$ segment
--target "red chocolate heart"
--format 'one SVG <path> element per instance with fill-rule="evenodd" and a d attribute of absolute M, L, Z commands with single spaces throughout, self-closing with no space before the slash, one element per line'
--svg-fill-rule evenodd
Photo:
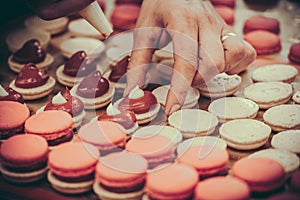
<path fill-rule="evenodd" d="M 21 49 L 20 49 L 16 52 L 13 55 L 13 61 L 23 64 L 30 63 L 28 62 L 35 63 L 39 63 L 43 61 L 45 59 L 46 55 L 45 51 L 43 50 L 41 45 L 39 41 L 35 39 L 31 39 L 24 44 Z"/>
<path fill-rule="evenodd" d="M 74 53 L 70 59 L 64 66 L 64 68 L 63 73 L 70 76 L 75 77 L 80 77 L 85 76 L 92 72 L 96 70 L 96 63 L 93 59 L 89 58 L 85 52 L 86 51 L 77 51 L 79 52 Z"/>
<path fill-rule="evenodd" d="M 16 101 L 20 103 L 24 103 L 24 100 L 22 95 L 16 91 L 11 88 L 7 88 L 9 89 L 6 89 L 6 92 L 9 94 L 5 96 L 0 96 L 0 101 Z"/>
<path fill-rule="evenodd" d="M 127 56 L 125 57 L 121 60 L 118 62 L 116 66 L 112 67 L 112 70 L 109 77 L 109 80 L 113 82 L 118 82 L 120 80 L 120 81 L 125 80 L 125 78 L 121 80 L 120 79 L 123 75 L 125 75 L 127 71 L 127 67 L 129 62 L 129 58 L 131 57 Z"/>
<path fill-rule="evenodd" d="M 49 77 L 49 76 L 46 72 L 39 69 L 33 64 L 31 63 L 29 63 L 25 65 L 24 66 L 18 75 L 15 81 L 15 85 L 20 88 L 31 88 L 38 87 L 44 85 L 48 81 Z"/>
<path fill-rule="evenodd" d="M 100 72 L 101 71 L 97 71 L 93 72 L 84 78 L 77 88 L 76 94 L 82 97 L 89 98 L 94 98 L 99 97 L 103 95 L 107 92 L 109 88 L 109 84 L 108 80 L 103 77 L 102 76 Z"/>

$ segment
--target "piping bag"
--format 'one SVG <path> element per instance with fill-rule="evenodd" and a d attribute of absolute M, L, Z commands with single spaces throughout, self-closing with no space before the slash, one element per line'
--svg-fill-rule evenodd
<path fill-rule="evenodd" d="M 89 5 L 85 8 L 83 10 L 79 11 L 79 14 L 101 33 L 104 38 L 106 39 L 113 31 L 113 30 L 110 24 L 107 19 L 102 10 L 97 2 L 98 1 L 95 1 Z"/>

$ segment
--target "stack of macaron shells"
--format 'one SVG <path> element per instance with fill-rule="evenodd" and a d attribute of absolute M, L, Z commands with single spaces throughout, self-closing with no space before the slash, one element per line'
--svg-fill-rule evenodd
<path fill-rule="evenodd" d="M 265 65 L 261 67 L 254 70 L 251 75 L 251 79 L 255 82 L 267 82 L 278 81 L 288 83 L 292 83 L 295 79 L 298 73 L 297 69 L 293 66 L 285 64 L 273 64 L 269 65 Z"/>
<path fill-rule="evenodd" d="M 195 146 L 191 146 L 191 147 L 186 149 L 182 154 L 178 155 L 177 154 L 177 159 L 178 163 L 181 163 L 186 164 L 196 169 L 200 177 L 205 178 L 203 177 L 208 177 L 218 175 L 224 175 L 228 173 L 227 171 L 229 166 L 229 155 L 226 149 L 220 147 L 215 145 L 209 144 L 203 145 Z"/>
<path fill-rule="evenodd" d="M 300 64 L 300 43 L 294 43 L 296 44 L 292 44 L 289 51 L 288 58 L 291 62 L 298 64 Z"/>
<path fill-rule="evenodd" d="M 263 115 L 263 119 L 265 123 L 269 125 L 272 129 L 272 130 L 277 132 L 294 129 L 299 129 L 300 125 L 300 105 L 296 104 L 282 104 L 284 105 L 280 105 L 273 107 L 272 107 L 265 111 Z"/>
<path fill-rule="evenodd" d="M 146 181 L 146 176 L 148 167 L 148 163 L 146 159 L 140 155 L 129 153 L 125 151 L 110 154 L 100 158 L 95 171 L 95 180 L 93 187 L 94 192 L 102 199 L 141 199 L 142 194 L 144 193 L 143 189 Z"/>
<path fill-rule="evenodd" d="M 267 55 L 276 53 L 280 51 L 282 47 L 281 44 L 281 40 L 279 36 L 271 32 L 263 30 L 257 30 L 246 33 L 244 37 L 245 41 L 246 41 L 251 44 L 256 51 L 257 55 Z"/>
<path fill-rule="evenodd" d="M 289 101 L 291 97 L 293 92 L 292 87 L 290 84 L 281 82 L 258 82 L 245 87 L 243 93 L 245 97 L 245 98 L 249 99 L 257 103 L 260 109 L 267 109 L 278 105 L 283 104 Z"/>
<path fill-rule="evenodd" d="M 154 169 L 152 168 L 162 163 L 171 162 L 175 161 L 175 151 L 178 144 L 182 141 L 182 136 L 180 132 L 172 127 L 156 125 L 151 126 L 143 127 L 139 129 L 133 134 L 131 138 L 126 144 L 125 150 L 132 153 L 138 154 L 144 156 L 147 160 L 149 164 L 149 169 Z"/>
<path fill-rule="evenodd" d="M 220 73 L 204 84 L 203 84 L 198 87 L 200 91 L 200 93 L 204 96 L 212 98 L 219 98 L 232 95 L 237 91 L 242 80 L 240 76 L 236 75 L 228 75 L 225 73 Z"/>
<path fill-rule="evenodd" d="M 111 22 L 112 23 L 115 30 L 119 31 L 123 31 L 133 29 L 135 26 L 136 21 L 138 17 L 140 11 L 140 7 L 138 5 L 132 4 L 119 4 L 121 5 L 116 5 L 114 8 L 110 18 Z"/>
<path fill-rule="evenodd" d="M 94 121 L 84 125 L 79 129 L 78 134 L 79 139 L 84 142 L 91 144 L 97 147 L 97 148 L 101 153 L 103 155 L 108 154 L 112 152 L 121 151 L 124 149 L 126 137 L 126 133 L 124 127 L 115 122 L 107 121 Z"/>
<path fill-rule="evenodd" d="M 211 2 L 216 10 L 223 19 L 228 25 L 232 25 L 234 22 L 234 9 L 236 4 L 235 0 L 223 0 L 225 1 L 219 0 L 211 0 Z"/>
<path fill-rule="evenodd" d="M 281 164 L 287 177 L 289 176 L 298 169 L 300 165 L 300 161 L 298 156 L 295 154 L 291 152 L 285 150 L 279 149 L 274 149 L 270 148 L 268 149 L 264 149 L 253 153 L 248 156 L 250 158 L 268 158 L 273 160 L 276 161 Z"/>
<path fill-rule="evenodd" d="M 221 176 L 219 177 L 214 177 L 199 182 L 196 187 L 194 193 L 194 198 L 195 200 L 212 199 L 221 199 L 225 200 L 238 199 L 249 199 L 250 197 L 250 189 L 247 183 L 244 181 L 240 179 L 234 177 L 228 176 Z"/>
<path fill-rule="evenodd" d="M 74 143 L 66 143 L 60 145 L 49 153 L 48 162 L 49 169 L 48 176 L 48 180 L 51 184 L 54 189 L 60 192 L 70 194 L 74 194 L 83 193 L 91 190 L 94 179 L 94 174 L 96 165 L 100 156 L 98 149 L 92 145 L 82 142 L 78 142 Z"/>
<path fill-rule="evenodd" d="M 283 131 L 278 133 L 272 137 L 271 144 L 273 148 L 285 150 L 289 151 L 298 155 L 300 154 L 300 130 L 286 130 L 288 131 Z"/>
<path fill-rule="evenodd" d="M 146 193 L 142 199 L 187 199 L 192 198 L 193 193 L 195 187 L 198 182 L 198 175 L 196 170 L 188 165 L 176 163 L 167 163 L 169 164 L 160 165 L 155 168 L 151 172 L 147 174 L 147 178 L 146 185 L 145 189 Z"/>
<path fill-rule="evenodd" d="M 271 159 L 267 158 L 251 158 L 245 157 L 235 162 L 231 168 L 231 172 L 232 176 L 240 179 L 244 181 L 249 185 L 251 192 L 269 192 L 279 188 L 283 185 L 285 180 L 285 176 L 284 169 L 280 163 Z"/>
<path fill-rule="evenodd" d="M 1 169 L 0 169 L 4 179 L 14 183 L 29 183 L 37 181 L 45 177 L 47 170 L 47 165 L 48 153 L 49 151 L 47 141 L 42 137 L 37 135 L 27 134 L 22 134 L 11 137 L 2 144 L 0 152 L 1 154 Z"/>
<path fill-rule="evenodd" d="M 25 133 L 38 135 L 44 137 L 47 141 L 50 147 L 53 147 L 59 144 L 72 141 L 74 139 L 73 126 L 73 121 L 71 115 L 64 111 L 60 110 L 48 110 L 43 112 L 32 115 L 31 117 L 26 120 L 24 128 L 25 128 Z M 51 126 L 48 125 L 51 124 Z"/>
<path fill-rule="evenodd" d="M 195 88 L 190 87 L 189 89 L 184 102 L 182 106 L 182 109 L 186 109 L 195 107 L 197 104 L 200 97 L 200 95 L 199 91 Z M 170 85 L 163 85 L 153 90 L 152 92 L 156 97 L 159 103 L 163 106 L 165 106 L 168 93 L 170 89 Z"/>
<path fill-rule="evenodd" d="M 196 109 L 183 109 L 173 113 L 169 116 L 168 121 L 169 125 L 181 131 L 182 135 L 186 138 L 190 138 L 196 136 L 200 136 L 212 134 L 218 124 L 218 119 L 212 114 L 211 113 L 204 110 Z M 192 118 L 189 116 L 193 116 Z"/>
<path fill-rule="evenodd" d="M 237 120 L 232 120 L 225 123 L 220 126 L 219 132 L 222 138 L 226 141 L 228 146 L 235 149 L 242 150 L 249 150 L 256 149 L 266 144 L 268 140 L 271 133 L 271 128 L 267 125 L 260 121 L 253 119 L 235 119 Z"/>
<path fill-rule="evenodd" d="M 0 119 L 0 139 L 3 140 L 17 133 L 22 132 L 23 132 L 24 128 L 24 124 L 27 119 L 29 118 L 30 114 L 28 107 L 24 104 L 18 102 L 12 101 L 0 101 L 0 114 L 1 112 Z"/>
<path fill-rule="evenodd" d="M 214 115 L 217 116 L 220 123 L 223 123 L 230 120 L 237 119 L 249 118 L 251 119 L 255 118 L 259 109 L 259 106 L 254 102 L 250 100 L 239 97 L 224 97 L 219 99 L 218 99 L 211 102 L 208 108 L 208 111 Z"/>

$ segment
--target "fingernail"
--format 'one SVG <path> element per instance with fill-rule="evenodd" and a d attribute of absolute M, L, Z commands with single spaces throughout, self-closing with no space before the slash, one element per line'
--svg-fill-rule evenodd
<path fill-rule="evenodd" d="M 179 110 L 180 109 L 180 105 L 179 104 L 175 104 L 175 106 L 174 104 L 170 110 L 169 115 L 170 115 L 175 112 Z"/>

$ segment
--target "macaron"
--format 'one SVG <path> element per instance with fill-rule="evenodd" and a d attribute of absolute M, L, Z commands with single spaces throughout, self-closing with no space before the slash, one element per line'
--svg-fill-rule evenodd
<path fill-rule="evenodd" d="M 256 31 L 252 31 L 244 35 L 244 40 L 251 44 L 256 51 L 257 55 L 267 55 L 276 53 L 280 51 L 281 49 L 281 41 L 279 36 L 271 32 L 266 31 L 262 30 L 254 30 Z"/>
<path fill-rule="evenodd" d="M 255 118 L 259 109 L 259 106 L 254 102 L 250 100 L 238 97 L 224 97 L 219 99 L 218 99 L 211 102 L 208 108 L 208 111 L 214 115 L 217 116 L 220 123 L 223 123 L 230 120 L 237 119 L 249 118 L 251 119 Z"/>
<path fill-rule="evenodd" d="M 93 187 L 94 192 L 98 195 L 100 199 L 113 199 L 117 200 L 126 199 L 140 199 L 144 192 L 143 190 L 146 181 L 146 177 L 148 166 L 147 160 L 143 157 L 139 155 L 130 153 L 123 151 L 124 152 L 113 153 L 103 157 L 101 157 L 96 167 L 95 174 L 95 180 Z"/>
<path fill-rule="evenodd" d="M 300 105 L 294 104 L 285 104 L 277 106 L 268 109 L 263 115 L 263 119 L 265 123 L 269 125 L 272 129 L 274 131 L 278 132 L 286 130 L 297 129 L 299 129 L 300 125 Z"/>
<path fill-rule="evenodd" d="M 195 107 L 198 103 L 199 97 L 200 99 L 200 94 L 198 90 L 195 88 L 190 87 L 187 94 L 184 102 L 182 106 L 182 109 L 186 109 Z M 165 106 L 168 92 L 170 89 L 170 85 L 163 85 L 153 90 L 152 92 L 156 97 L 159 103 L 163 106 Z"/>
<path fill-rule="evenodd" d="M 298 192 L 300 191 L 300 170 L 298 170 L 292 174 L 291 179 L 290 186 L 291 184 L 292 189 Z"/>
<path fill-rule="evenodd" d="M 232 120 L 225 123 L 220 127 L 219 132 L 221 136 L 222 139 L 224 139 L 229 147 L 240 150 L 250 150 L 258 148 L 266 144 L 268 140 L 271 133 L 271 128 L 267 125 L 257 120 L 251 119 L 235 119 L 237 120 Z"/>
<path fill-rule="evenodd" d="M 169 116 L 168 121 L 169 125 L 181 131 L 183 137 L 187 138 L 191 138 L 191 137 L 208 135 L 212 133 L 215 129 L 218 124 L 218 119 L 214 115 L 209 112 L 203 110 L 197 109 L 183 109 L 177 111 L 173 113 Z"/>
<path fill-rule="evenodd" d="M 294 67 L 290 65 L 282 64 L 273 64 L 269 65 L 266 65 L 256 69 L 252 72 L 251 77 L 254 82 L 266 82 L 277 81 L 289 83 L 293 82 L 296 77 L 298 73 L 297 69 Z"/>
<path fill-rule="evenodd" d="M 197 200 L 202 200 L 221 199 L 225 200 L 240 199 L 249 199 L 250 197 L 250 189 L 247 183 L 239 179 L 234 177 L 227 176 L 225 177 L 214 177 L 199 182 L 196 187 L 194 193 L 194 199 Z"/>
<path fill-rule="evenodd" d="M 57 145 L 62 143 L 71 141 L 73 138 L 73 123 L 71 115 L 64 111 L 60 110 L 49 110 L 42 112 L 31 116 L 31 117 L 26 120 L 25 125 L 25 132 L 29 134 L 33 134 L 38 135 L 44 137 L 47 141 L 50 147 L 53 147 Z"/>
<path fill-rule="evenodd" d="M 0 114 L 1 112 L 0 119 L 0 138 L 1 140 L 9 138 L 11 136 L 15 135 L 16 133 L 23 132 L 24 128 L 24 124 L 27 119 L 29 118 L 30 114 L 30 112 L 27 106 L 18 102 L 12 101 L 0 101 Z"/>
<path fill-rule="evenodd" d="M 53 188 L 58 191 L 63 193 L 70 194 L 78 194 L 90 191 L 92 189 L 92 185 L 94 181 L 94 174 L 96 165 L 100 156 L 98 149 L 92 145 L 81 142 L 77 142 L 75 143 L 66 143 L 60 145 L 49 153 L 48 161 L 49 171 L 47 176 L 48 180 Z"/>
<path fill-rule="evenodd" d="M 283 131 L 278 133 L 275 135 L 273 135 L 271 142 L 272 147 L 278 149 L 286 150 L 299 155 L 300 153 L 300 130 L 286 130 L 288 131 Z"/>
<path fill-rule="evenodd" d="M 147 197 L 149 197 L 145 199 L 188 199 L 192 197 L 193 193 L 195 187 L 198 182 L 198 178 L 197 171 L 191 167 L 183 164 L 173 163 L 175 164 L 167 164 L 158 166 L 151 172 L 147 174 L 147 180 L 145 189 Z"/>
<path fill-rule="evenodd" d="M 211 0 L 211 3 L 215 6 L 220 5 L 227 6 L 231 8 L 234 8 L 236 4 L 236 0 Z"/>
<path fill-rule="evenodd" d="M 284 168 L 278 162 L 268 158 L 250 158 L 246 157 L 239 160 L 234 163 L 231 170 L 232 176 L 245 181 L 249 185 L 251 192 L 269 192 L 279 188 L 284 184 L 285 179 Z"/>
<path fill-rule="evenodd" d="M 245 97 L 245 98 L 249 99 L 253 101 L 258 105 L 260 109 L 268 109 L 268 108 L 283 104 L 287 102 L 288 102 L 291 97 L 293 92 L 292 87 L 290 84 L 281 82 L 258 82 L 245 87 L 243 93 Z"/>
<path fill-rule="evenodd" d="M 174 161 L 175 157 L 175 150 L 177 146 L 182 140 L 182 136 L 180 132 L 172 127 L 155 125 L 150 125 L 152 126 L 147 126 L 139 129 L 133 134 L 131 138 L 126 145 L 125 150 L 129 152 L 141 155 L 146 158 L 149 164 L 149 169 L 153 169 L 156 166 L 163 163 Z"/>
<path fill-rule="evenodd" d="M 289 51 L 288 58 L 290 61 L 295 63 L 300 64 L 300 43 L 295 43 L 297 44 L 292 44 Z"/>
<path fill-rule="evenodd" d="M 234 14 L 235 14 L 233 9 L 227 6 L 219 5 L 215 5 L 214 7 L 216 11 L 226 23 L 226 24 L 231 25 L 233 25 L 235 20 Z"/>
<path fill-rule="evenodd" d="M 9 87 L 23 95 L 24 100 L 32 100 L 39 99 L 46 96 L 51 93 L 51 92 L 54 88 L 56 81 L 53 77 L 49 76 L 48 73 L 37 68 L 34 64 L 30 63 L 29 63 L 25 65 L 17 76 L 15 80 L 14 80 L 10 83 Z"/>
<path fill-rule="evenodd" d="M 27 134 L 20 135 L 16 135 L 10 138 L 3 143 L 0 150 L 1 156 L 1 165 L 0 169 L 4 179 L 10 182 L 17 183 L 29 183 L 37 181 L 45 177 L 47 172 L 48 146 L 47 141 L 42 137 L 37 135 Z"/>
<path fill-rule="evenodd" d="M 269 148 L 271 149 L 266 149 L 255 152 L 249 155 L 248 157 L 253 158 L 267 158 L 272 159 L 276 161 L 282 165 L 287 176 L 288 175 L 289 176 L 290 175 L 298 169 L 300 165 L 299 157 L 295 154 L 285 150 L 277 149 L 273 149 Z"/>
<path fill-rule="evenodd" d="M 140 11 L 140 7 L 138 5 L 132 4 L 120 4 L 115 6 L 112 12 L 110 20 L 113 25 L 114 29 L 121 30 L 121 31 L 134 29 L 135 28 L 135 24 L 137 20 Z"/>
<path fill-rule="evenodd" d="M 243 31 L 245 33 L 252 32 L 250 31 L 262 30 L 271 32 L 277 34 L 279 34 L 280 30 L 280 24 L 279 20 L 274 18 L 268 17 L 261 15 L 256 15 L 249 18 L 244 22 Z"/>
<path fill-rule="evenodd" d="M 78 134 L 80 140 L 84 142 L 89 143 L 97 147 L 100 151 L 102 155 L 105 155 L 114 152 L 123 150 L 125 145 L 126 135 L 125 130 L 122 126 L 115 122 L 109 121 L 95 121 L 84 125 L 79 129 Z"/>
<path fill-rule="evenodd" d="M 242 80 L 240 76 L 236 75 L 228 75 L 225 73 L 221 73 L 215 76 L 204 84 L 198 86 L 200 92 L 203 96 L 211 98 L 219 98 L 233 95 L 238 90 Z"/>
<path fill-rule="evenodd" d="M 205 144 L 201 146 L 192 146 L 185 151 L 181 154 L 177 155 L 177 159 L 178 163 L 181 163 L 186 164 L 196 169 L 200 177 L 205 178 L 217 175 L 223 175 L 227 173 L 229 161 L 229 155 L 226 149 L 221 148 L 215 145 L 209 144 Z"/>
<path fill-rule="evenodd" d="M 292 99 L 296 104 L 300 104 L 300 91 L 297 91 L 293 94 Z"/>
<path fill-rule="evenodd" d="M 79 83 L 75 85 L 74 86 L 70 91 L 71 95 L 76 97 L 80 99 L 84 104 L 85 109 L 93 110 L 94 109 L 98 109 L 103 107 L 109 104 L 112 100 L 115 90 L 110 81 L 108 80 L 103 76 L 102 75 L 100 71 L 94 71 L 88 75 Z"/>
<path fill-rule="evenodd" d="M 160 104 L 159 104 L 157 99 L 153 93 L 149 91 L 144 91 L 138 86 L 137 86 L 131 90 L 128 96 L 122 98 L 116 101 L 114 105 L 115 106 L 121 111 L 124 110 L 128 110 L 134 112 L 138 124 L 145 124 L 150 122 L 156 118 L 157 117 L 160 110 Z"/>
<path fill-rule="evenodd" d="M 226 149 L 227 147 L 227 143 L 221 138 L 214 136 L 197 136 L 199 137 L 195 137 L 187 139 L 183 141 L 178 145 L 177 150 L 177 155 L 181 155 L 182 154 L 189 148 L 195 146 L 199 146 L 208 145 L 215 146 L 222 149 Z"/>

